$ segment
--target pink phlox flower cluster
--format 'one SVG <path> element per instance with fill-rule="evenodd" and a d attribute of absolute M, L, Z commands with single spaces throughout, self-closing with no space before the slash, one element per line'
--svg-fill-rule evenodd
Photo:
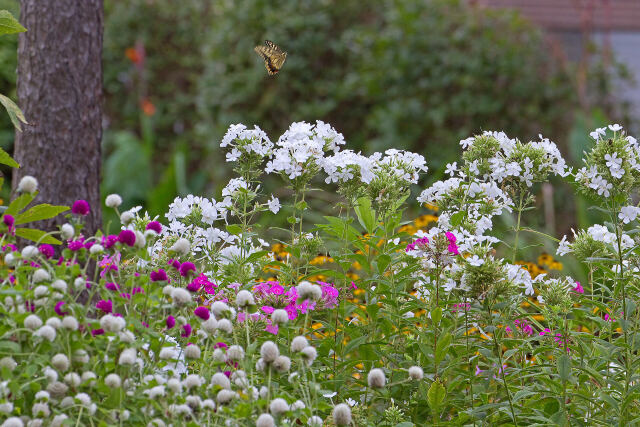
<path fill-rule="evenodd" d="M 576 281 L 574 287 L 573 291 L 579 294 L 584 294 L 584 290 L 580 283 L 581 282 Z"/>
<path fill-rule="evenodd" d="M 469 311 L 470 309 L 470 303 L 459 303 L 457 304 L 453 304 L 452 309 L 451 308 L 452 313 L 463 312 Z"/>
<path fill-rule="evenodd" d="M 429 241 L 427 237 L 421 237 L 423 238 L 419 238 L 412 243 L 408 244 L 405 250 L 407 252 L 409 252 L 415 250 L 419 247 L 425 247 L 427 246 Z"/>
<path fill-rule="evenodd" d="M 339 291 L 330 284 L 322 281 L 318 281 L 317 284 L 321 286 L 322 294 L 321 300 L 323 303 L 324 308 L 333 308 L 338 305 Z"/>
<path fill-rule="evenodd" d="M 533 335 L 534 332 L 532 327 L 528 321 L 524 319 L 517 319 L 513 321 L 515 325 L 518 330 L 525 335 L 529 336 Z M 509 333 L 513 332 L 509 326 L 506 326 L 505 330 Z M 541 335 L 545 335 L 542 332 Z M 548 331 L 548 329 L 545 330 Z"/>

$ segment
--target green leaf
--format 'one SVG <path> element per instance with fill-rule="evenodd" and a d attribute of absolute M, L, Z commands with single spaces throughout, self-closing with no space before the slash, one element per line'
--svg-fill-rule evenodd
<path fill-rule="evenodd" d="M 42 230 L 26 228 L 19 228 L 15 231 L 16 236 L 24 238 L 35 242 L 51 244 L 61 244 L 62 242 L 43 231 Z"/>
<path fill-rule="evenodd" d="M 434 357 L 436 365 L 440 363 L 443 360 L 444 356 L 448 350 L 452 340 L 451 334 L 447 333 L 440 338 L 437 343 L 437 347 L 436 348 Z"/>
<path fill-rule="evenodd" d="M 465 214 L 465 212 L 457 212 L 451 216 L 451 218 L 450 222 L 453 227 L 455 227 L 459 226 L 462 222 L 464 218 Z"/>
<path fill-rule="evenodd" d="M 390 263 L 391 262 L 391 258 L 388 254 L 383 254 L 378 257 L 377 262 L 378 270 L 379 274 L 383 274 Z"/>
<path fill-rule="evenodd" d="M 27 31 L 11 14 L 8 10 L 0 10 L 0 35 L 13 34 Z"/>
<path fill-rule="evenodd" d="M 69 209 L 67 206 L 55 206 L 48 204 L 41 204 L 33 207 L 23 213 L 18 215 L 14 224 L 18 225 L 30 222 L 42 220 L 52 218 L 65 211 Z"/>
<path fill-rule="evenodd" d="M 16 215 L 30 203 L 34 199 L 37 194 L 37 192 L 33 193 L 24 193 L 12 201 L 5 212 L 5 214 Z"/>
<path fill-rule="evenodd" d="M 10 166 L 10 167 L 19 168 L 20 166 L 6 151 L 1 148 L 0 149 L 0 163 Z"/>
<path fill-rule="evenodd" d="M 563 354 L 556 360 L 558 373 L 560 377 L 563 381 L 568 381 L 570 374 L 570 359 L 568 355 Z"/>
<path fill-rule="evenodd" d="M 431 319 L 433 323 L 433 325 L 438 326 L 442 317 L 442 309 L 439 307 L 437 307 L 431 311 Z"/>
<path fill-rule="evenodd" d="M 433 412 L 437 412 L 443 401 L 446 395 L 446 391 L 444 386 L 437 381 L 434 381 L 430 387 L 427 394 L 428 399 L 428 403 Z"/>
<path fill-rule="evenodd" d="M 356 206 L 354 207 L 358 220 L 362 226 L 369 234 L 373 234 L 376 224 L 376 215 L 371 205 L 371 201 L 366 197 L 362 197 L 357 200 Z"/>
<path fill-rule="evenodd" d="M 227 233 L 228 232 L 233 235 L 239 235 L 242 230 L 242 229 L 239 225 L 235 224 L 230 224 L 226 226 Z"/>
<path fill-rule="evenodd" d="M 20 352 L 21 348 L 20 344 L 12 341 L 0 341 L 0 351 L 4 352 L 15 353 Z"/>
<path fill-rule="evenodd" d="M 20 109 L 12 100 L 5 96 L 0 94 L 0 102 L 6 109 L 11 121 L 16 129 L 19 131 L 23 131 L 19 123 L 22 122 L 28 124 L 25 117 L 23 113 Z"/>

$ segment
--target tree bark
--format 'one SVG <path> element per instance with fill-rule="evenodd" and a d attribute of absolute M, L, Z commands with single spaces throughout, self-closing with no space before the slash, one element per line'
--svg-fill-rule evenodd
<path fill-rule="evenodd" d="M 85 219 L 85 235 L 93 235 L 101 225 L 100 169 L 101 161 L 102 114 L 102 64 L 101 60 L 103 39 L 103 0 L 21 0 L 21 23 L 28 31 L 19 35 L 17 89 L 18 103 L 31 125 L 23 126 L 23 132 L 16 132 L 14 157 L 21 167 L 14 170 L 12 183 L 15 189 L 22 176 L 31 175 L 38 179 L 40 192 L 37 202 L 71 206 L 75 200 L 84 199 L 91 204 L 91 212 Z M 60 216 L 38 225 L 50 230 L 64 221 L 64 217 Z"/>

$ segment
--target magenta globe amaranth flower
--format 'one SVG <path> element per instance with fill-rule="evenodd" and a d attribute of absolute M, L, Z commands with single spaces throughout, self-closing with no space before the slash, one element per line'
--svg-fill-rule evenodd
<path fill-rule="evenodd" d="M 156 271 L 151 271 L 150 275 L 150 279 L 152 282 L 163 281 L 168 281 L 168 277 L 164 269 L 159 269 Z"/>
<path fill-rule="evenodd" d="M 196 268 L 194 264 L 190 262 L 185 262 L 181 264 L 179 268 L 179 272 L 181 276 L 185 277 L 191 272 L 195 273 L 196 272 Z"/>
<path fill-rule="evenodd" d="M 135 233 L 131 230 L 123 230 L 119 233 L 118 237 L 118 241 L 126 245 L 131 247 L 134 246 L 134 245 L 136 241 L 136 237 Z"/>
<path fill-rule="evenodd" d="M 187 323 L 188 324 L 183 325 L 183 331 L 181 334 L 181 336 L 187 338 L 191 335 L 192 331 L 192 329 L 191 325 Z"/>
<path fill-rule="evenodd" d="M 73 214 L 81 215 L 84 216 L 88 215 L 90 211 L 90 207 L 89 203 L 85 200 L 80 199 L 80 200 L 75 201 L 73 205 L 71 210 Z"/>
<path fill-rule="evenodd" d="M 53 257 L 55 253 L 55 251 L 52 245 L 48 244 L 43 244 L 39 246 L 39 250 L 42 255 L 49 259 Z"/>
<path fill-rule="evenodd" d="M 111 300 L 101 300 L 96 304 L 96 308 L 106 313 L 111 313 L 113 309 L 113 305 Z"/>
<path fill-rule="evenodd" d="M 68 312 L 64 311 L 62 311 L 62 306 L 66 304 L 66 302 L 62 301 L 58 301 L 60 302 L 57 302 L 54 308 L 54 310 L 59 316 L 63 316 L 69 314 Z"/>
<path fill-rule="evenodd" d="M 169 315 L 166 320 L 166 325 L 167 329 L 170 329 L 174 327 L 176 323 L 176 319 L 171 315 Z"/>
<path fill-rule="evenodd" d="M 162 232 L 162 225 L 157 221 L 152 221 L 148 223 L 146 227 L 146 230 L 150 230 L 154 231 L 159 234 Z"/>
<path fill-rule="evenodd" d="M 12 230 L 15 222 L 14 216 L 7 214 L 5 215 L 4 215 L 2 219 L 4 224 L 8 227 L 10 231 Z"/>
<path fill-rule="evenodd" d="M 194 314 L 198 317 L 205 321 L 209 319 L 210 317 L 210 312 L 208 308 L 204 306 L 199 306 L 194 310 Z"/>

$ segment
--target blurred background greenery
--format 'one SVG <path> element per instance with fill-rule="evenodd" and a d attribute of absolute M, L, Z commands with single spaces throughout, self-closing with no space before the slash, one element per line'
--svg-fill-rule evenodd
<path fill-rule="evenodd" d="M 601 56 L 595 43 L 589 44 L 590 61 L 572 62 L 552 47 L 543 31 L 512 10 L 498 10 L 474 6 L 465 0 L 376 0 L 364 3 L 359 0 L 180 0 L 105 0 L 104 66 L 105 118 L 103 178 L 102 193 L 121 193 L 127 207 L 140 204 L 154 214 L 162 214 L 175 195 L 196 194 L 216 197 L 230 172 L 217 145 L 231 123 L 258 124 L 275 140 L 292 121 L 327 121 L 344 134 L 349 147 L 367 153 L 392 147 L 417 151 L 425 156 L 431 169 L 428 182 L 440 178 L 446 163 L 459 158 L 459 140 L 483 130 L 504 130 L 510 136 L 528 140 L 541 133 L 557 142 L 564 154 L 575 164 L 588 143 L 588 130 L 614 120 L 635 127 L 623 102 L 614 96 L 619 81 L 628 77 L 616 61 Z M 573 199 L 570 187 L 555 186 L 539 202 L 553 205 L 536 220 L 553 233 L 564 233 L 570 226 L 589 224 L 590 218 L 578 214 L 581 201 Z M 15 98 L 16 38 L 5 38 L 0 45 L 0 91 Z M 268 77 L 261 61 L 252 48 L 266 38 L 274 41 L 289 53 L 283 71 L 275 77 Z M 0 116 L 0 145 L 10 151 L 14 132 L 5 114 Z M 18 1 L 0 0 L 0 7 L 19 15 Z M 105 223 L 116 219 L 105 211 Z"/>

